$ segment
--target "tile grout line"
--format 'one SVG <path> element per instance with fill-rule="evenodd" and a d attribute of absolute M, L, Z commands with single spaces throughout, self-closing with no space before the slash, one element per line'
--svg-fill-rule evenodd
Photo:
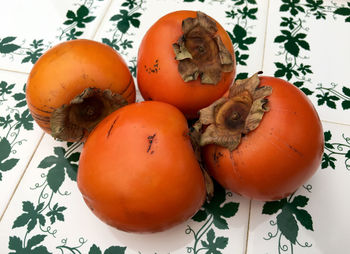
<path fill-rule="evenodd" d="M 13 72 L 14 73 L 28 75 L 31 73 L 29 72 L 22 71 L 16 70 L 6 69 L 4 68 L 0 68 L 0 71 Z"/>
<path fill-rule="evenodd" d="M 246 236 L 245 249 L 244 254 L 247 254 L 248 252 L 249 235 L 250 229 L 251 211 L 252 201 L 252 200 L 250 200 L 249 205 L 249 212 L 248 216 L 247 231 Z"/>
<path fill-rule="evenodd" d="M 321 122 L 331 124 L 339 125 L 343 126 L 350 127 L 350 124 L 337 122 L 326 120 L 322 120 L 321 118 Z"/>
<path fill-rule="evenodd" d="M 94 32 L 92 34 L 91 39 L 95 40 L 96 35 L 102 25 L 104 20 L 107 15 L 107 14 L 110 9 L 112 4 L 113 4 L 114 0 L 110 0 L 107 7 L 106 8 L 105 12 L 103 14 L 99 23 L 96 27 Z"/>
<path fill-rule="evenodd" d="M 264 39 L 263 48 L 263 52 L 261 65 L 261 69 L 263 72 L 264 62 L 265 55 L 266 49 L 266 42 L 268 26 L 269 15 L 270 5 L 270 0 L 268 0 L 267 3 L 266 21 L 265 28 Z"/>
<path fill-rule="evenodd" d="M 0 217 L 0 222 L 1 222 L 12 200 L 26 172 L 34 156 L 37 151 L 38 148 L 42 141 L 45 134 L 44 132 L 43 132 L 36 146 L 33 151 L 33 152 L 28 161 L 14 189 L 11 195 L 11 196 L 8 201 L 3 212 Z"/>

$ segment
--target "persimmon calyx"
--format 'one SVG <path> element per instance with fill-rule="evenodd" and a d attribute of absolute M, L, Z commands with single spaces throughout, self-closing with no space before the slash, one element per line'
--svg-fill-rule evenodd
<path fill-rule="evenodd" d="M 242 134 L 247 134 L 258 127 L 263 117 L 264 113 L 269 111 L 267 96 L 269 96 L 272 92 L 272 88 L 268 86 L 258 87 L 260 82 L 258 75 L 259 73 L 255 73 L 252 77 L 241 80 L 236 80 L 235 84 L 230 88 L 228 98 L 224 97 L 218 100 L 206 108 L 200 110 L 200 115 L 199 119 L 193 127 L 199 131 L 204 130 L 204 131 L 201 135 L 199 143 L 202 146 L 209 144 L 216 144 L 225 147 L 231 151 L 237 148 L 241 140 Z"/>
<path fill-rule="evenodd" d="M 175 59 L 179 61 L 178 66 L 178 70 L 182 78 L 186 82 L 196 80 L 199 76 L 202 84 L 217 84 L 221 79 L 221 72 L 231 72 L 234 68 L 233 56 L 231 54 L 226 48 L 219 35 L 216 34 L 218 30 L 215 22 L 205 14 L 198 11 L 196 18 L 188 18 L 182 21 L 182 28 L 183 34 L 173 46 L 175 54 Z"/>
<path fill-rule="evenodd" d="M 55 110 L 52 114 L 50 119 L 51 135 L 56 139 L 62 140 L 77 141 L 81 140 L 87 133 L 91 132 L 94 127 L 104 118 L 111 113 L 119 108 L 128 104 L 124 97 L 108 89 L 104 90 L 97 88 L 90 87 L 85 89 L 82 93 L 77 96 L 68 104 L 63 105 Z"/>

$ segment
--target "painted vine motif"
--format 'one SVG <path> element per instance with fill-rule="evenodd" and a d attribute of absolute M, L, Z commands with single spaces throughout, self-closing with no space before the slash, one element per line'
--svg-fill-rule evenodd
<path fill-rule="evenodd" d="M 34 64 L 45 51 L 52 47 L 52 42 L 48 41 L 44 41 L 44 39 L 35 39 L 31 42 L 27 42 L 26 40 L 22 40 L 22 42 L 18 42 L 18 38 L 15 36 L 8 36 L 0 39 L 0 55 L 7 56 L 12 60 L 16 57 L 21 57 L 21 64 L 29 63 Z M 83 34 L 87 24 L 95 20 L 96 16 L 92 15 L 93 10 L 97 8 L 94 0 L 83 0 L 81 4 L 77 4 L 78 6 L 76 10 L 68 10 L 66 14 L 66 19 L 61 26 L 58 30 L 60 34 L 55 37 L 60 41 L 71 40 L 80 38 Z"/>
<path fill-rule="evenodd" d="M 299 230 L 301 226 L 308 230 L 313 231 L 313 222 L 312 217 L 306 209 L 303 209 L 308 205 L 309 198 L 303 195 L 298 195 L 292 194 L 287 198 L 277 201 L 270 201 L 265 203 L 263 207 L 262 214 L 269 215 L 276 215 L 276 220 L 270 220 L 270 225 L 275 227 L 275 232 L 268 232 L 268 233 L 264 240 L 269 241 L 276 238 L 278 246 L 278 254 L 286 252 L 293 253 L 296 246 L 304 248 L 308 248 L 312 246 L 312 244 L 308 242 L 301 243 L 298 237 Z M 312 186 L 308 185 L 304 187 L 308 192 L 311 192 Z"/>
<path fill-rule="evenodd" d="M 128 65 L 131 72 L 134 77 L 136 77 L 136 56 L 129 57 L 129 53 L 128 50 L 134 48 L 135 38 L 135 33 L 131 32 L 133 28 L 139 28 L 140 24 L 140 18 L 143 10 L 145 10 L 144 6 L 145 0 L 126 0 L 122 2 L 117 14 L 114 14 L 110 19 L 112 22 L 112 27 L 106 32 L 111 36 L 102 38 L 102 42 L 112 47 L 122 55 L 125 57 L 128 57 L 129 61 Z"/>
<path fill-rule="evenodd" d="M 10 84 L 5 81 L 0 81 L 0 106 L 1 110 L 0 121 L 0 129 L 1 133 L 0 138 L 0 182 L 2 181 L 5 174 L 16 166 L 19 160 L 16 155 L 18 147 L 24 143 L 27 140 L 21 137 L 20 133 L 26 130 L 28 131 L 33 130 L 33 119 L 30 114 L 28 109 L 26 108 L 25 93 L 25 84 L 23 87 L 23 92 L 18 93 L 14 93 L 13 90 L 17 84 Z"/>
<path fill-rule="evenodd" d="M 11 254 L 27 253 L 29 254 L 33 253 L 47 254 L 51 253 L 44 244 L 45 238 L 50 237 L 56 238 L 58 225 L 65 221 L 65 213 L 68 208 L 58 203 L 57 200 L 59 196 L 69 196 L 71 192 L 63 190 L 63 184 L 67 178 L 76 183 L 78 164 L 80 153 L 78 150 L 82 143 L 67 143 L 67 148 L 59 146 L 53 148 L 54 155 L 47 156 L 36 166 L 44 171 L 41 175 L 41 182 L 36 184 L 29 189 L 38 195 L 36 202 L 27 200 L 22 202 L 22 213 L 13 221 L 12 229 L 22 228 L 24 233 L 10 236 L 8 248 L 12 251 Z M 70 253 L 82 253 L 81 249 L 88 241 L 82 237 L 78 239 L 78 244 L 69 245 L 67 238 L 62 239 L 60 244 L 55 247 L 63 254 Z M 88 254 L 115 254 L 124 254 L 127 247 L 116 246 L 112 246 L 108 248 L 103 252 L 95 243 L 89 249 Z"/>
<path fill-rule="evenodd" d="M 237 212 L 239 207 L 239 203 L 227 201 L 227 197 L 231 197 L 232 193 L 226 191 L 219 185 L 215 182 L 214 190 L 215 190 L 213 198 L 209 201 L 206 201 L 202 208 L 191 218 L 196 222 L 203 224 L 197 231 L 193 230 L 189 225 L 184 233 L 193 235 L 194 239 L 194 243 L 192 247 L 187 247 L 187 253 L 199 254 L 202 251 L 207 251 L 204 253 L 211 253 L 220 254 L 226 247 L 228 243 L 229 239 L 226 237 L 216 235 L 216 230 L 229 230 L 228 224 L 226 219 L 233 217 Z"/>
<path fill-rule="evenodd" d="M 335 171 L 335 162 L 337 161 L 337 157 L 341 156 L 345 158 L 345 168 L 350 171 L 350 137 L 345 136 L 345 134 L 342 134 L 343 142 L 332 142 L 332 134 L 330 131 L 326 131 L 325 133 L 324 131 L 325 146 L 325 150 L 323 156 L 322 163 L 321 167 L 322 169 L 331 168 Z"/>
<path fill-rule="evenodd" d="M 350 22 L 350 3 L 346 3 L 348 7 L 338 5 L 332 1 L 326 2 L 322 0 L 307 0 L 303 1 L 297 0 L 283 0 L 279 10 L 287 15 L 281 18 L 280 29 L 280 34 L 274 38 L 274 42 L 280 45 L 280 49 L 277 54 L 281 60 L 274 63 L 276 68 L 274 76 L 284 78 L 292 83 L 303 91 L 307 95 L 313 95 L 317 97 L 319 106 L 323 105 L 336 110 L 336 102 L 340 102 L 341 107 L 345 110 L 350 108 L 350 90 L 344 86 L 340 92 L 338 86 L 333 84 L 329 85 L 319 84 L 314 91 L 308 85 L 312 84 L 312 78 L 313 71 L 311 66 L 308 61 L 307 51 L 310 51 L 310 45 L 307 40 L 308 32 L 307 21 L 311 19 L 322 20 L 326 20 L 327 16 L 331 16 L 335 19 L 340 16 L 346 16 L 345 22 Z"/>
<path fill-rule="evenodd" d="M 236 61 L 237 66 L 247 66 L 247 61 L 249 58 L 249 47 L 256 42 L 257 37 L 251 36 L 251 31 L 254 26 L 250 22 L 258 20 L 256 15 L 258 12 L 257 4 L 255 0 L 233 0 L 233 6 L 225 12 L 227 20 L 229 18 L 229 22 L 233 27 L 232 31 L 227 31 L 228 35 L 229 35 L 234 46 Z M 238 73 L 236 79 L 244 79 L 248 77 L 248 73 Z"/>

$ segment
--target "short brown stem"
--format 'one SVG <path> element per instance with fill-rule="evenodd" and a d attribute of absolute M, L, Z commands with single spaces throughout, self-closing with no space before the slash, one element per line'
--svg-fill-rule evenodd
<path fill-rule="evenodd" d="M 85 136 L 103 119 L 112 112 L 121 107 L 127 105 L 127 102 L 121 95 L 113 93 L 109 90 L 105 90 L 89 87 L 71 101 L 70 104 L 66 104 L 57 109 L 52 113 L 50 121 L 51 131 L 52 136 L 57 139 L 69 141 L 76 141 L 80 140 Z"/>

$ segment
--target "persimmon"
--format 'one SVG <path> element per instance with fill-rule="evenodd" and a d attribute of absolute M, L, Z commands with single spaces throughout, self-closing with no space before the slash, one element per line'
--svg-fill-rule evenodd
<path fill-rule="evenodd" d="M 135 86 L 133 78 L 126 64 L 120 55 L 112 48 L 99 42 L 85 39 L 80 39 L 60 43 L 44 53 L 33 66 L 28 78 L 26 92 L 26 98 L 29 109 L 34 119 L 42 129 L 56 138 L 69 141 L 75 141 L 83 139 L 99 121 L 118 108 L 135 101 Z"/>
<path fill-rule="evenodd" d="M 236 64 L 233 46 L 230 37 L 222 26 L 212 18 L 201 12 L 189 11 L 182 10 L 167 14 L 154 23 L 146 33 L 139 47 L 137 65 L 137 78 L 138 86 L 142 96 L 146 100 L 155 100 L 170 103 L 178 108 L 189 118 L 196 118 L 199 110 L 209 105 L 224 94 L 232 83 L 236 72 Z"/>
<path fill-rule="evenodd" d="M 259 77 L 257 73 L 254 76 L 245 80 L 239 80 L 230 89 L 228 97 L 222 98 L 200 112 L 200 120 L 196 124 L 196 129 L 203 131 L 200 141 L 203 159 L 209 173 L 224 187 L 234 192 L 255 200 L 275 200 L 283 198 L 294 192 L 312 176 L 318 168 L 321 162 L 324 145 L 324 137 L 321 123 L 316 110 L 306 95 L 293 85 L 281 79 L 265 76 Z"/>
<path fill-rule="evenodd" d="M 164 230 L 184 221 L 194 215 L 204 202 L 206 195 L 205 181 L 191 143 L 186 118 L 176 107 L 162 102 L 150 101 L 145 101 L 125 106 L 115 111 L 100 122 L 88 137 L 81 153 L 77 179 L 78 186 L 86 203 L 97 217 L 106 223 L 120 230 L 134 232 L 155 232 Z"/>

